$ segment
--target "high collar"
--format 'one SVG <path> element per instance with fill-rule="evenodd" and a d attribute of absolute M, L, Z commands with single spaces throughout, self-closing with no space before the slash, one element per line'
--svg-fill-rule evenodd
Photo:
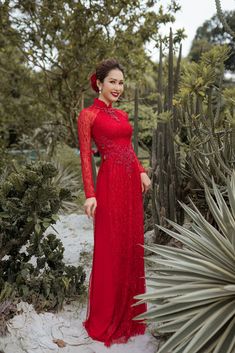
<path fill-rule="evenodd" d="M 95 105 L 101 108 L 105 108 L 109 109 L 107 108 L 112 108 L 112 103 L 111 103 L 108 105 L 103 101 L 98 98 L 95 98 L 94 101 L 94 105 Z"/>

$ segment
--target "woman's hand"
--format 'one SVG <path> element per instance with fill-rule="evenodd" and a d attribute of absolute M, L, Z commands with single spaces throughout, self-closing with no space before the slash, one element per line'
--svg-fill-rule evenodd
<path fill-rule="evenodd" d="M 146 192 L 150 189 L 151 183 L 151 181 L 147 174 L 148 173 L 143 172 L 139 175 L 141 176 L 141 180 L 142 192 Z"/>
<path fill-rule="evenodd" d="M 84 204 L 85 213 L 86 213 L 88 217 L 89 219 L 92 215 L 93 218 L 95 214 L 95 210 L 97 206 L 97 202 L 95 197 L 89 197 L 91 198 L 87 198 Z"/>

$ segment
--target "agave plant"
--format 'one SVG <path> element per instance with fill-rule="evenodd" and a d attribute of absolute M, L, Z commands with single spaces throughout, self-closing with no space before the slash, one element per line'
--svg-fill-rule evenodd
<path fill-rule="evenodd" d="M 235 353 L 235 348 L 235 171 L 233 171 L 231 178 L 227 180 L 226 190 L 227 194 L 223 196 L 212 178 L 213 188 L 211 192 L 205 185 L 205 194 L 207 203 L 216 225 L 210 224 L 203 216 L 191 200 L 192 208 L 182 203 L 181 205 L 192 221 L 190 229 L 168 220 L 174 230 L 159 227 L 173 237 L 183 243 L 182 249 L 159 245 L 145 246 L 143 247 L 153 252 L 153 256 L 145 259 L 152 261 L 156 264 L 155 274 L 146 278 L 153 291 L 134 297 L 139 300 L 133 305 L 138 305 L 147 301 L 153 305 L 148 311 L 134 318 L 157 323 L 157 331 L 161 334 L 166 334 L 171 337 L 163 345 L 157 353 Z"/>
<path fill-rule="evenodd" d="M 77 211 L 78 207 L 76 200 L 79 194 L 80 190 L 79 191 L 80 179 L 79 174 L 77 170 L 74 170 L 72 165 L 69 165 L 65 166 L 56 158 L 55 157 L 52 161 L 57 170 L 57 175 L 52 178 L 52 182 L 54 186 L 56 186 L 67 189 L 71 192 L 72 199 L 71 201 L 65 200 L 62 202 L 62 206 L 60 212 L 60 213 L 73 212 Z"/>

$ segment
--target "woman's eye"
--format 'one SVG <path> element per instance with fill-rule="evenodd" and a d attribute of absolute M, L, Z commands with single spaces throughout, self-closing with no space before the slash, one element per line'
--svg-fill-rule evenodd
<path fill-rule="evenodd" d="M 117 82 L 114 81 L 110 81 L 110 83 L 115 84 Z M 121 82 L 118 84 L 122 85 L 125 83 Z"/>

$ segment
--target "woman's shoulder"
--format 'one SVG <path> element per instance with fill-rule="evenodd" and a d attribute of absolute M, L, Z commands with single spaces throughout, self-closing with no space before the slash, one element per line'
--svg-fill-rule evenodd
<path fill-rule="evenodd" d="M 97 109 L 95 109 L 93 105 L 91 105 L 89 106 L 84 108 L 79 112 L 77 120 L 84 121 L 92 123 L 94 120 L 97 114 Z"/>
<path fill-rule="evenodd" d="M 84 108 L 80 111 L 79 115 L 83 115 L 90 116 L 94 113 L 95 114 L 97 110 L 94 105 L 90 105 L 90 106 Z"/>

